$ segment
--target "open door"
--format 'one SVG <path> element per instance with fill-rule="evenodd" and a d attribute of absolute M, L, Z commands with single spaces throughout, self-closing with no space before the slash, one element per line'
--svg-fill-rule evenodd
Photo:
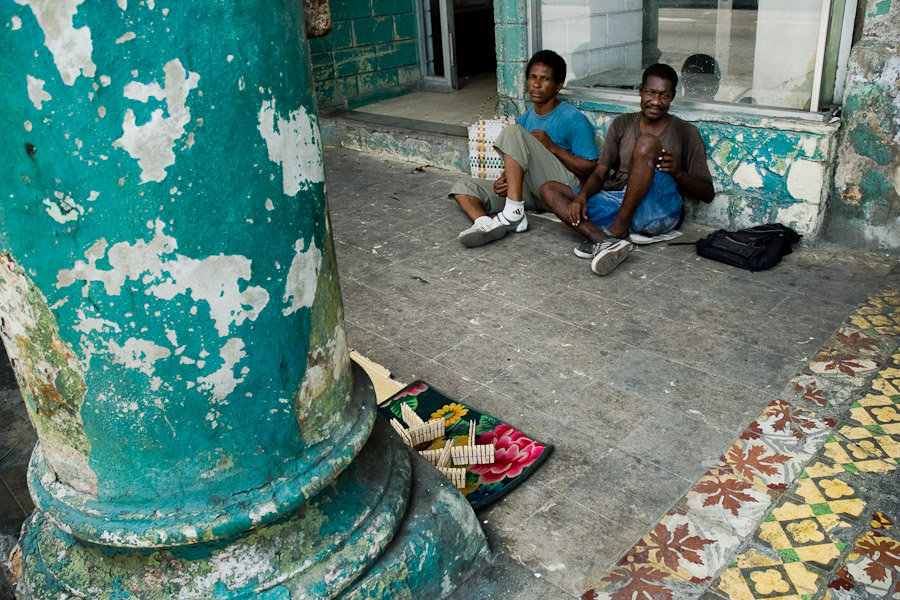
<path fill-rule="evenodd" d="M 453 0 L 420 0 L 420 22 L 422 55 L 424 64 L 424 81 L 426 89 L 437 91 L 452 91 L 458 89 L 455 25 Z"/>

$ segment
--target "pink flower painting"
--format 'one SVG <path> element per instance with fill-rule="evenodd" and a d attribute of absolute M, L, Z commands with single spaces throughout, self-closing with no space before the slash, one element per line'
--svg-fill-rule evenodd
<path fill-rule="evenodd" d="M 501 423 L 492 431 L 478 435 L 477 444 L 488 444 L 493 443 L 495 447 L 495 462 L 491 464 L 469 466 L 470 471 L 479 475 L 479 484 L 489 484 L 501 481 L 505 478 L 513 478 L 517 476 L 537 459 L 545 448 L 544 444 L 532 440 L 519 431 L 506 424 Z"/>

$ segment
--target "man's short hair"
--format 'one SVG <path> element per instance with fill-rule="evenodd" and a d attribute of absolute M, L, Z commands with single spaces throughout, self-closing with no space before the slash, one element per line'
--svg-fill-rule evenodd
<path fill-rule="evenodd" d="M 678 76 L 676 72 L 671 66 L 661 63 L 656 63 L 647 67 L 643 73 L 641 85 L 645 85 L 649 77 L 654 76 L 670 81 L 672 84 L 672 89 L 673 93 L 677 90 L 678 80 Z"/>
<path fill-rule="evenodd" d="M 533 55 L 527 64 L 525 72 L 527 78 L 531 68 L 536 63 L 541 63 L 546 65 L 551 68 L 555 83 L 564 83 L 566 78 L 567 70 L 565 60 L 559 55 L 551 50 L 540 50 Z"/>

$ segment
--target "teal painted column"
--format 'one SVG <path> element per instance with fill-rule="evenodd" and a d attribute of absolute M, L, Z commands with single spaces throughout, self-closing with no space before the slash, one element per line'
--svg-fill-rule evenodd
<path fill-rule="evenodd" d="M 65 0 L 4 0 L 0 5 L 0 134 L 5 180 L 0 211 L 0 330 L 39 439 L 29 470 L 29 486 L 37 508 L 19 540 L 17 595 L 22 599 L 261 598 L 441 597 L 466 575 L 484 548 L 484 539 L 465 500 L 379 427 L 373 435 L 374 395 L 364 374 L 352 369 L 343 330 L 337 273 L 326 211 L 325 176 L 299 3 L 274 0 L 200 2 Z"/>

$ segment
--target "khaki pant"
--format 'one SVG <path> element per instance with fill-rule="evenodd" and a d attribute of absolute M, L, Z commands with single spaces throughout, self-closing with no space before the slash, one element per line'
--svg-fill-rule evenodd
<path fill-rule="evenodd" d="M 539 188 L 548 181 L 558 181 L 573 187 L 580 185 L 576 177 L 548 150 L 532 135 L 519 125 L 513 124 L 503 129 L 493 147 L 500 153 L 507 155 L 517 162 L 524 170 L 524 176 L 522 194 L 526 210 L 545 211 L 550 209 L 540 200 Z M 490 214 L 500 212 L 504 207 L 506 199 L 496 195 L 493 190 L 493 181 L 479 178 L 466 178 L 458 181 L 453 185 L 448 195 L 452 198 L 457 194 L 469 195 L 480 199 L 486 212 Z"/>

